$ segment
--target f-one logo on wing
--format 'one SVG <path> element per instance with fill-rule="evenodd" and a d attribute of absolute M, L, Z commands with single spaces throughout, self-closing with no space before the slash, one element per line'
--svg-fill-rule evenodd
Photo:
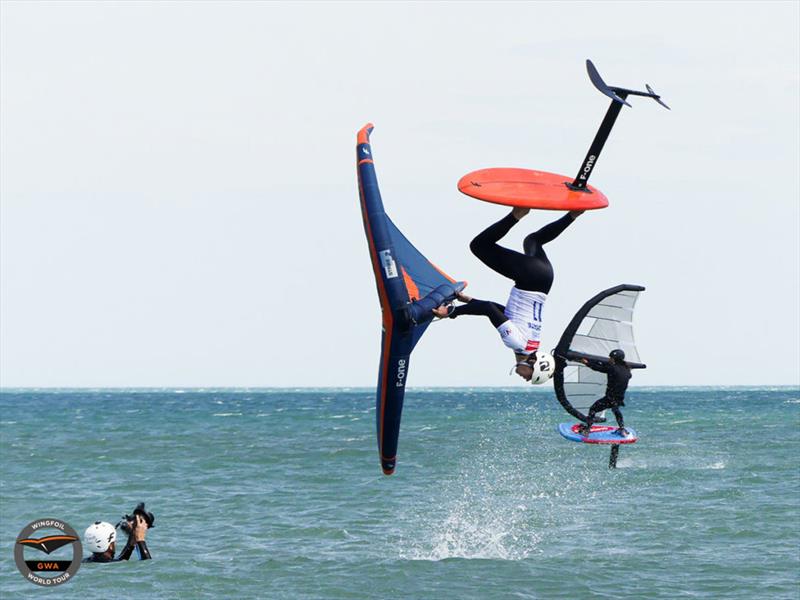
<path fill-rule="evenodd" d="M 398 361 L 398 365 L 396 379 L 396 387 L 403 387 L 406 375 L 406 371 L 407 363 L 406 359 L 401 359 Z"/>
<path fill-rule="evenodd" d="M 53 587 L 69 581 L 78 571 L 82 558 L 82 546 L 76 531 L 67 523 L 58 519 L 39 519 L 30 523 L 24 527 L 18 536 L 14 548 L 14 557 L 18 570 L 29 582 L 46 587 Z"/>

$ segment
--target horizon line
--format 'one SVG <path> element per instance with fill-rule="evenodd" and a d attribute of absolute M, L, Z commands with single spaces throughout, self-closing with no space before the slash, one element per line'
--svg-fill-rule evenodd
<path fill-rule="evenodd" d="M 266 390 L 328 390 L 337 389 L 360 390 L 375 390 L 374 386 L 345 385 L 333 386 L 293 386 L 288 386 L 0 386 L 0 393 L 8 391 L 81 391 L 94 390 L 145 391 L 168 390 L 205 391 L 230 390 L 245 390 L 249 391 Z M 678 388 L 723 388 L 727 389 L 736 388 L 795 388 L 800 389 L 800 383 L 792 384 L 685 384 L 631 386 L 627 389 Z M 410 387 L 408 391 L 438 389 L 501 389 L 536 391 L 552 390 L 551 386 L 527 388 L 516 386 L 472 386 L 468 385 L 460 386 L 433 386 Z"/>

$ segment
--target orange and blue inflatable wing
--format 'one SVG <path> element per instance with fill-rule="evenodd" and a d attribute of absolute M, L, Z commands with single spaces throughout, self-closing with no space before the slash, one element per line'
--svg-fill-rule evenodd
<path fill-rule="evenodd" d="M 379 456 L 384 474 L 391 475 L 395 469 L 401 415 L 405 390 L 408 379 L 410 355 L 433 318 L 432 310 L 443 303 L 454 300 L 456 293 L 466 288 L 466 283 L 455 281 L 432 263 L 402 234 L 385 212 L 376 177 L 369 136 L 373 128 L 372 124 L 368 124 L 357 133 L 357 167 L 362 215 L 382 312 L 383 331 L 376 403 L 376 419 Z"/>

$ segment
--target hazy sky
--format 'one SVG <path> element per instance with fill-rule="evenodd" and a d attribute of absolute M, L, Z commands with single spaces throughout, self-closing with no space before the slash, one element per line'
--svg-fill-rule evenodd
<path fill-rule="evenodd" d="M 599 290 L 621 282 L 644 284 L 635 322 L 639 350 L 650 369 L 636 373 L 634 384 L 800 384 L 800 245 L 799 4 L 795 2 L 577 3 L 288 3 L 2 2 L 1 52 L 0 383 L 7 386 L 371 386 L 376 382 L 380 337 L 380 312 L 358 205 L 355 159 L 356 131 L 369 120 L 376 124 L 372 142 L 385 208 L 414 244 L 452 275 L 469 281 L 471 295 L 505 302 L 510 284 L 471 256 L 467 244 L 479 230 L 505 214 L 505 209 L 461 196 L 455 184 L 464 173 L 489 166 L 519 166 L 574 175 L 609 104 L 588 81 L 583 61 L 590 57 L 609 84 L 639 89 L 648 81 L 674 110 L 637 97 L 623 110 L 591 179 L 610 199 L 610 208 L 586 214 L 547 249 L 557 276 L 544 313 L 543 346 L 552 347 L 577 307 Z M 415 351 L 409 375 L 412 386 L 521 385 L 507 375 L 512 357 L 486 319 L 434 323 Z M 558 213 L 534 212 L 506 240 L 512 246 Z"/>

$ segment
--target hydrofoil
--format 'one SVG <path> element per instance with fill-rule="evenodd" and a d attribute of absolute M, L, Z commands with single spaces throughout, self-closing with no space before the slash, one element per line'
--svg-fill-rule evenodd
<path fill-rule="evenodd" d="M 623 105 L 630 107 L 627 96 L 639 96 L 651 98 L 665 108 L 670 109 L 653 90 L 649 84 L 645 85 L 647 92 L 606 85 L 591 60 L 586 60 L 586 67 L 591 83 L 602 93 L 611 99 L 611 103 L 590 147 L 574 178 L 548 172 L 521 168 L 491 168 L 474 171 L 462 177 L 458 183 L 458 188 L 462 193 L 480 200 L 503 205 L 548 210 L 591 210 L 605 208 L 609 202 L 605 195 L 587 183 L 596 165 L 605 144 Z"/>

